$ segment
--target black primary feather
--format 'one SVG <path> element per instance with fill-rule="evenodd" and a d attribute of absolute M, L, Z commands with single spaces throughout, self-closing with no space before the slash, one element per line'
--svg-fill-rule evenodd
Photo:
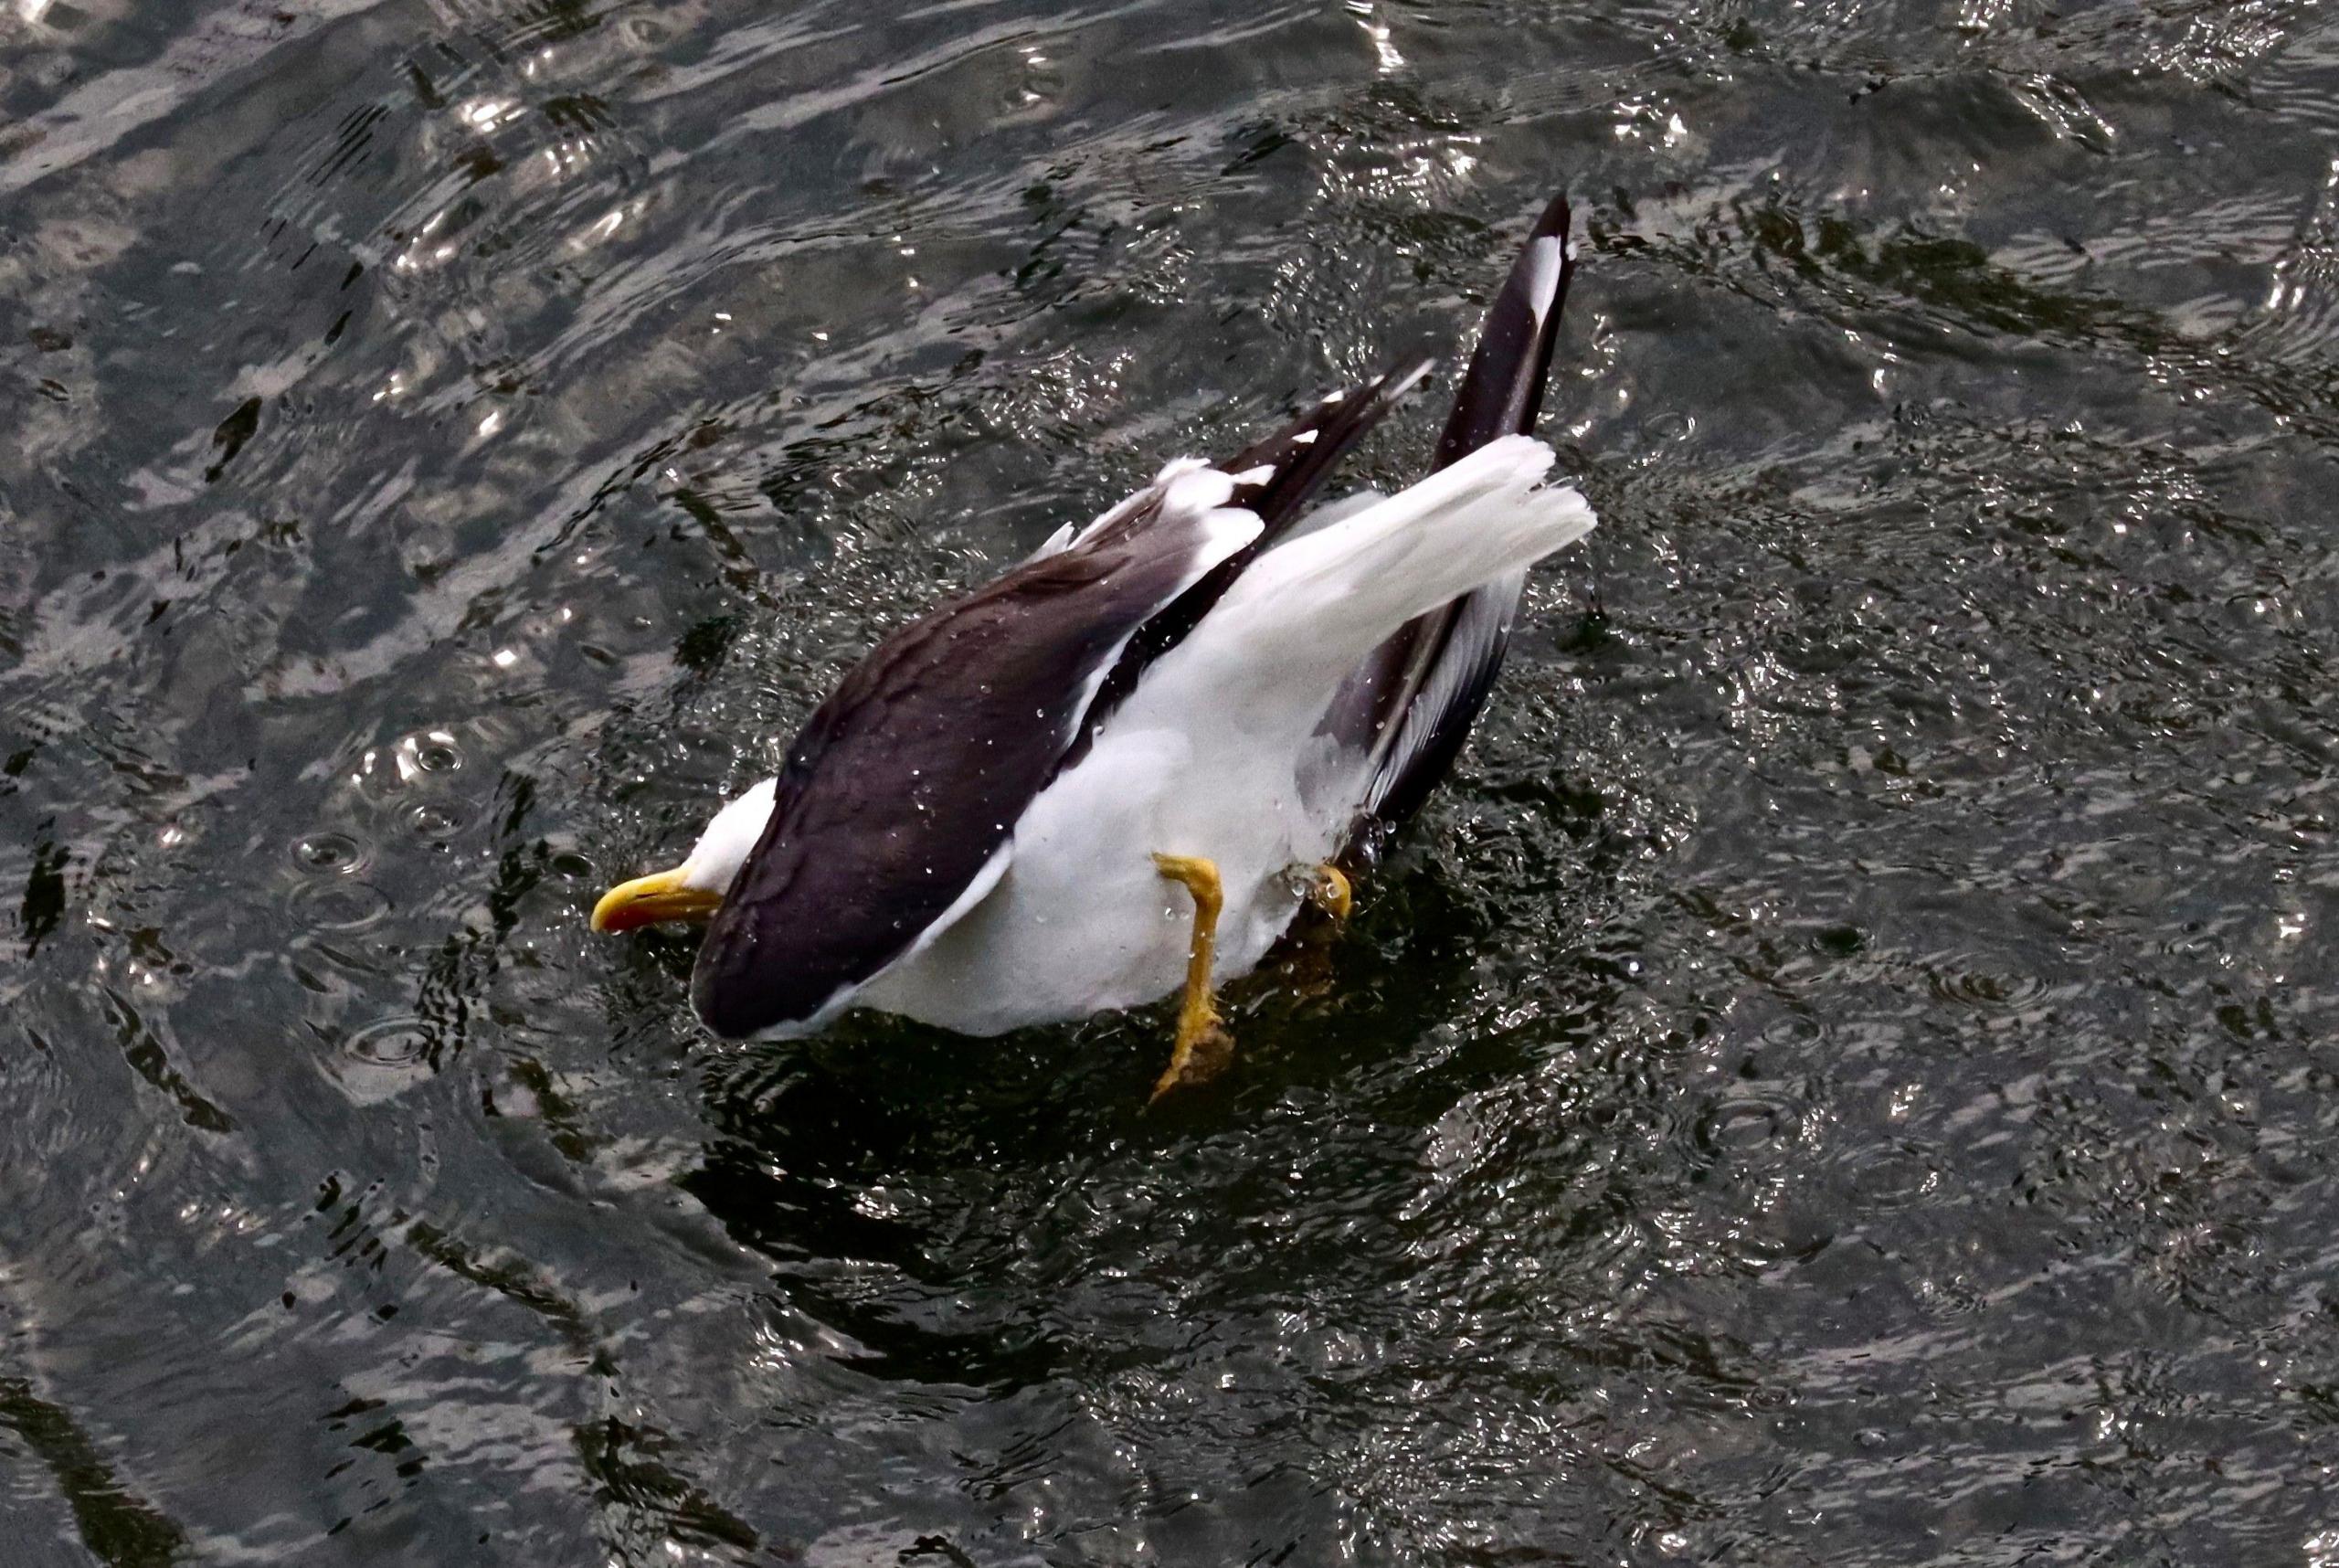
<path fill-rule="evenodd" d="M 1121 705 L 1153 662 L 1190 635 L 1248 566 L 1291 530 L 1339 460 L 1389 413 L 1434 366 L 1424 360 L 1397 368 L 1372 381 L 1327 397 L 1312 408 L 1217 468 L 1238 477 L 1265 467 L 1268 476 L 1252 482 L 1238 479 L 1232 504 L 1248 507 L 1262 518 L 1262 532 L 1251 544 L 1214 567 L 1129 640 L 1090 706 L 1081 735 L 1065 753 L 1059 768 L 1069 768 L 1086 754 L 1103 723 Z"/>
<path fill-rule="evenodd" d="M 1382 644 L 1344 687 L 1328 714 L 1327 726 L 1348 745 L 1372 747 L 1378 760 L 1373 788 L 1349 838 L 1351 849 L 1386 834 L 1413 816 L 1456 758 L 1501 666 L 1518 605 L 1517 581 L 1491 583 L 1409 623 Z M 1561 193 L 1541 213 L 1487 313 L 1439 442 L 1434 469 L 1442 469 L 1502 435 L 1533 432 L 1574 267 L 1570 206 Z M 1556 248 L 1539 256 L 1539 241 Z"/>

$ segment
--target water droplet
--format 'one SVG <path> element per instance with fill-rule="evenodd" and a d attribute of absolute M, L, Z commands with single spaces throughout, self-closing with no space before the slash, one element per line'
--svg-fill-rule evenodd
<path fill-rule="evenodd" d="M 2015 1010 L 2030 1004 L 2047 990 L 2044 980 L 2034 975 L 1995 971 L 1975 959 L 1953 952 L 1927 966 L 1928 987 L 1942 1000 L 1987 1010 Z"/>
<path fill-rule="evenodd" d="M 1894 1141 L 1852 1151 L 1844 1162 L 1844 1170 L 1863 1207 L 1879 1211 L 1903 1207 L 1925 1198 L 1938 1189 L 1941 1181 L 1938 1159 L 1922 1145 L 1906 1141 Z"/>
<path fill-rule="evenodd" d="M 410 786 L 428 776 L 448 774 L 460 769 L 465 764 L 464 755 L 453 734 L 442 729 L 404 735 L 387 747 L 370 748 L 363 755 L 354 773 L 354 781 L 367 792 L 377 797 Z"/>
<path fill-rule="evenodd" d="M 292 857 L 296 865 L 304 871 L 319 874 L 347 874 L 355 872 L 365 864 L 366 852 L 361 842 L 349 834 L 332 831 L 321 831 L 302 836 L 292 846 Z"/>
<path fill-rule="evenodd" d="M 442 842 L 456 836 L 469 822 L 469 815 L 459 807 L 445 802 L 427 801 L 412 807 L 405 815 L 407 828 L 419 837 L 431 842 Z"/>
<path fill-rule="evenodd" d="M 399 1067 L 428 1059 L 432 1040 L 428 1027 L 418 1020 L 408 1018 L 384 1020 L 348 1037 L 343 1044 L 344 1054 L 354 1060 L 376 1066 Z"/>
<path fill-rule="evenodd" d="M 290 902 L 295 919 L 314 929 L 334 931 L 353 930 L 374 923 L 390 910 L 390 901 L 385 893 L 369 884 L 354 880 L 317 880 L 297 887 Z"/>
<path fill-rule="evenodd" d="M 1792 1118 L 1783 1107 L 1762 1100 L 1748 1098 L 1724 1102 L 1707 1114 L 1699 1126 L 1696 1138 L 1700 1146 L 1714 1152 L 1752 1152 L 1781 1139 L 1789 1129 Z"/>
<path fill-rule="evenodd" d="M 463 758 L 450 737 L 434 736 L 413 748 L 413 757 L 418 770 L 427 773 L 451 772 L 463 766 Z"/>
<path fill-rule="evenodd" d="M 362 1106 L 381 1102 L 429 1077 L 436 1069 L 437 1036 L 429 1025 L 414 1017 L 395 1017 L 376 1022 L 344 1037 L 323 1065 L 346 1096 Z"/>

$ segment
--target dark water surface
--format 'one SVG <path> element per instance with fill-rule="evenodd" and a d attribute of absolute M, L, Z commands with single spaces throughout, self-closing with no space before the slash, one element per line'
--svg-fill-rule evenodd
<path fill-rule="evenodd" d="M 522 0 L 9 0 L 0 14 L 0 858 L 10 953 L 0 1027 L 0 1563 L 62 1564 L 2207 1563 L 2339 1563 L 2339 8 L 2302 0 L 2048 6 L 2036 0 L 1249 5 Z M 686 1020 L 686 939 L 597 940 L 584 916 L 601 885 L 675 853 L 881 630 L 1112 500 L 1169 454 L 1227 450 L 1306 397 L 1469 328 L 1533 209 L 1565 180 L 1587 245 L 1546 425 L 1604 517 L 1592 544 L 1537 577 L 1528 628 L 1472 752 L 1328 960 L 1240 992 L 1237 1075 L 1167 1115 L 1139 1111 L 1167 1038 L 1160 1012 L 982 1044 L 877 1023 L 814 1047 L 721 1048 Z M 1377 437 L 1352 475 L 1400 482 L 1427 460 L 1434 397 Z"/>

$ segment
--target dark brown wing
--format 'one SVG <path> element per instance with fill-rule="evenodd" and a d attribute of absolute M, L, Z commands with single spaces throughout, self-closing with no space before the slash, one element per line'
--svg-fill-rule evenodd
<path fill-rule="evenodd" d="M 1251 514 L 1180 502 L 1180 486 L 1156 484 L 1108 515 L 1067 549 L 1036 559 L 886 638 L 814 713 L 789 751 L 764 832 L 728 890 L 697 958 L 692 990 L 698 1014 L 716 1033 L 736 1038 L 814 1020 L 901 954 L 992 866 L 1026 805 L 1053 775 L 1109 663 L 1138 628 L 1257 532 Z"/>

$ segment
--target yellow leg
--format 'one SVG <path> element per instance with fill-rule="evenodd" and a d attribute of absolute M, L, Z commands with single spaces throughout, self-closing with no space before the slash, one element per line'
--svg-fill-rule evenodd
<path fill-rule="evenodd" d="M 1214 1006 L 1211 980 L 1214 951 L 1215 927 L 1222 904 L 1222 884 L 1214 863 L 1208 859 L 1156 853 L 1153 858 L 1159 874 L 1184 886 L 1193 900 L 1194 913 L 1188 968 L 1171 1060 L 1153 1088 L 1149 1104 L 1176 1088 L 1205 1082 L 1224 1069 L 1231 1058 L 1233 1041 L 1220 1021 Z"/>

